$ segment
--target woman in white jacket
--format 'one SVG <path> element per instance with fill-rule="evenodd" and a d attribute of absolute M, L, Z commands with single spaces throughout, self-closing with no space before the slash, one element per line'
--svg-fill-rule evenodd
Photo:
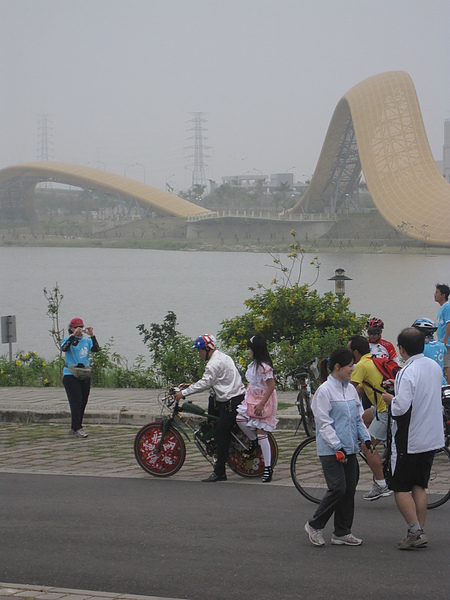
<path fill-rule="evenodd" d="M 362 420 L 363 409 L 355 387 L 349 383 L 354 363 L 352 352 L 345 347 L 334 351 L 329 358 L 321 362 L 321 376 L 323 382 L 313 397 L 312 408 L 316 423 L 317 452 L 321 462 L 328 489 L 314 515 L 304 526 L 312 544 L 319 546 L 325 545 L 322 531 L 330 518 L 334 513 L 334 532 L 331 539 L 331 544 L 357 546 L 362 544 L 362 540 L 354 536 L 351 531 L 354 513 L 354 499 L 358 476 L 357 455 L 359 448 L 359 440 L 364 443 L 368 449 L 372 450 L 371 438 Z M 330 372 L 327 378 L 327 368 Z"/>

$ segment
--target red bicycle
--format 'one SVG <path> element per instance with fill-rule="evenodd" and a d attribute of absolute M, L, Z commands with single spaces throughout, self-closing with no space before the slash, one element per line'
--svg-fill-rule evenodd
<path fill-rule="evenodd" d="M 183 465 L 186 457 L 186 444 L 184 438 L 191 442 L 190 432 L 194 443 L 200 453 L 213 465 L 216 450 L 215 429 L 218 417 L 207 413 L 203 408 L 191 402 L 184 401 L 181 405 L 174 398 L 175 393 L 185 386 L 171 388 L 159 395 L 158 400 L 163 411 L 169 412 L 167 416 L 162 416 L 159 420 L 143 426 L 137 433 L 134 443 L 134 451 L 137 462 L 148 473 L 157 477 L 170 477 L 179 471 Z M 259 446 L 253 455 L 248 455 L 249 445 L 249 440 L 236 424 L 233 429 L 227 462 L 232 471 L 244 477 L 258 477 L 263 475 L 264 469 L 264 460 Z M 278 459 L 278 448 L 277 443 L 273 435 L 269 432 L 269 440 L 272 454 L 271 459 L 273 468 Z"/>

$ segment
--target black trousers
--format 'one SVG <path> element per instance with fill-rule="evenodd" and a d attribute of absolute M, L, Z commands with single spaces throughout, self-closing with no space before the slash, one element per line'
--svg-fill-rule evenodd
<path fill-rule="evenodd" d="M 74 431 L 81 429 L 85 410 L 87 404 L 90 391 L 90 379 L 82 381 L 71 375 L 65 375 L 63 378 L 63 383 L 67 396 L 71 412 L 71 426 Z"/>
<path fill-rule="evenodd" d="M 319 457 L 321 461 L 324 475 L 328 488 L 319 505 L 313 517 L 309 522 L 310 526 L 315 529 L 323 529 L 334 512 L 334 535 L 341 536 L 351 533 L 354 514 L 354 499 L 356 488 L 358 481 L 358 468 L 356 454 L 348 455 L 348 461 L 345 465 L 337 461 L 334 455 Z"/>
<path fill-rule="evenodd" d="M 231 432 L 236 422 L 236 412 L 238 405 L 245 399 L 243 394 L 230 399 L 226 402 L 217 402 L 217 406 L 219 411 L 218 420 L 216 427 L 217 461 L 214 468 L 215 473 L 219 475 L 225 474 L 225 468 L 231 437 Z"/>

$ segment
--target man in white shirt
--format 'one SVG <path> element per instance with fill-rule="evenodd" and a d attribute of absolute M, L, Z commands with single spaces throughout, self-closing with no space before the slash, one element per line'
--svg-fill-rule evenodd
<path fill-rule="evenodd" d="M 405 550 L 425 547 L 428 542 L 423 530 L 427 512 L 427 497 L 426 493 L 435 451 L 444 446 L 444 439 L 441 394 L 442 372 L 438 364 L 431 359 L 424 356 L 424 335 L 415 328 L 406 328 L 398 335 L 398 345 L 400 356 L 406 361 L 404 367 L 397 375 L 395 381 L 395 396 L 383 392 L 383 400 L 391 405 L 392 423 L 392 476 L 389 486 L 394 492 L 397 507 L 408 525 L 408 532 L 405 538 L 397 544 L 400 549 Z"/>
<path fill-rule="evenodd" d="M 225 468 L 231 437 L 231 432 L 236 420 L 236 410 L 238 406 L 244 399 L 245 389 L 240 375 L 232 359 L 227 355 L 216 348 L 215 338 L 209 334 L 205 334 L 196 339 L 193 348 L 197 350 L 202 359 L 208 361 L 202 378 L 198 381 L 175 395 L 176 400 L 213 388 L 219 412 L 219 416 L 216 428 L 217 458 L 213 472 L 208 478 L 201 480 L 206 482 L 227 481 Z"/>

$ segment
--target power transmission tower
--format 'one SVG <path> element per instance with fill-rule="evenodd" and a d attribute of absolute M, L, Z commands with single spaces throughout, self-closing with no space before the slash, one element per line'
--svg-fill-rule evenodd
<path fill-rule="evenodd" d="M 193 119 L 187 122 L 195 124 L 194 126 L 187 131 L 194 131 L 194 135 L 187 139 L 194 139 L 194 145 L 186 147 L 185 149 L 193 149 L 195 153 L 185 157 L 194 160 L 186 166 L 192 169 L 192 187 L 195 185 L 199 185 L 206 186 L 206 182 L 205 169 L 208 165 L 204 161 L 205 158 L 209 158 L 210 157 L 203 152 L 211 147 L 205 146 L 203 142 L 205 138 L 203 134 L 206 130 L 201 124 L 208 122 L 203 118 L 204 112 L 194 112 L 192 113 L 188 113 L 193 115 Z"/>
<path fill-rule="evenodd" d="M 40 117 L 38 127 L 38 140 L 37 159 L 41 161 L 49 161 L 52 156 L 52 151 L 51 153 L 52 145 L 51 139 L 52 133 L 52 127 L 47 114 L 41 114 Z M 52 186 L 47 182 L 43 182 L 39 187 L 47 188 Z"/>
<path fill-rule="evenodd" d="M 47 114 L 41 114 L 40 117 L 38 127 L 38 144 L 37 159 L 41 161 L 47 161 L 51 160 L 52 156 L 52 144 L 51 140 L 52 134 L 52 126 Z"/>

